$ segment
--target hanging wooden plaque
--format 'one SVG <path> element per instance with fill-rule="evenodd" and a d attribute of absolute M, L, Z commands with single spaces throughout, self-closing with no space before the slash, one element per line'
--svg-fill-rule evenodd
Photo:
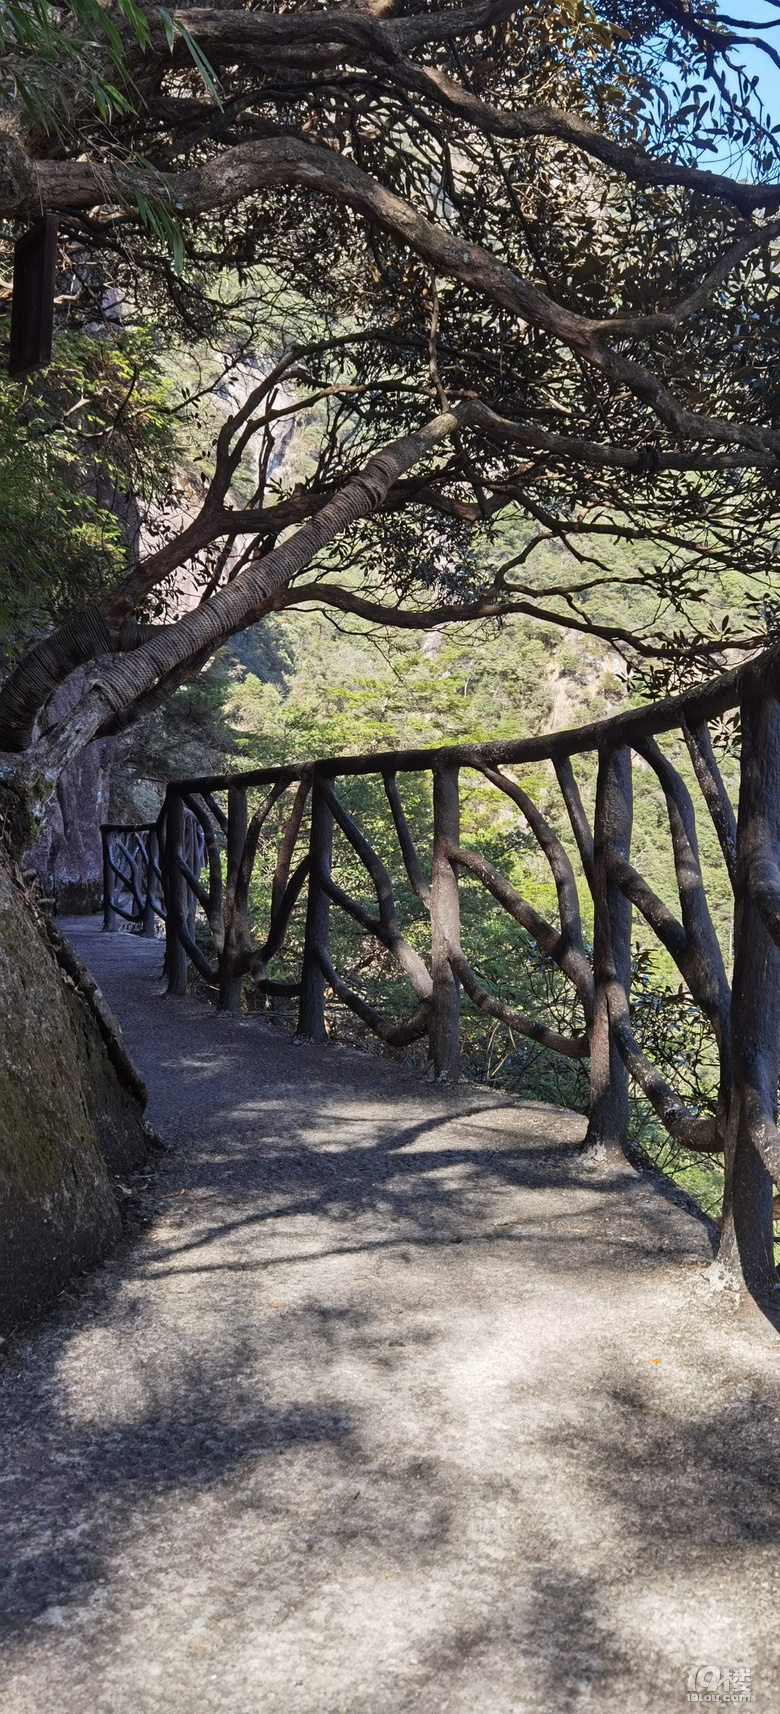
<path fill-rule="evenodd" d="M 55 213 L 46 213 L 18 240 L 15 246 L 9 365 L 9 377 L 21 380 L 35 370 L 48 364 L 51 360 L 59 216 Z"/>

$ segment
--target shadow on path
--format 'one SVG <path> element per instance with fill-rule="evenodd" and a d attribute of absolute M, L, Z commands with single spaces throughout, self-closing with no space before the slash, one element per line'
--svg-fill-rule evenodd
<path fill-rule="evenodd" d="M 576 1156 L 584 1122 L 574 1116 L 468 1089 L 441 1091 L 355 1053 L 298 1048 L 270 1029 L 218 1020 L 202 1006 L 160 997 L 156 949 L 85 925 L 78 941 L 125 1026 L 130 1047 L 152 1087 L 152 1120 L 175 1147 L 140 1193 L 150 1225 L 5 1363 L 0 1392 L 5 1714 L 53 1707 L 60 1714 L 339 1714 L 515 1714 L 669 1708 L 685 1702 L 687 1672 L 700 1663 L 751 1669 L 756 1708 L 780 1706 L 778 1599 L 780 1343 L 765 1323 L 710 1287 L 710 1231 L 645 1178 L 594 1176 Z"/>

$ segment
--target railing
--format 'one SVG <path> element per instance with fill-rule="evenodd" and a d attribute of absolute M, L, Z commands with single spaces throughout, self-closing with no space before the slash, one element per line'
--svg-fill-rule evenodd
<path fill-rule="evenodd" d="M 775 1125 L 780 1041 L 780 648 L 702 688 L 572 731 L 524 740 L 340 758 L 172 784 L 156 832 L 163 855 L 159 869 L 145 828 L 147 874 L 162 876 L 166 905 L 166 967 L 170 993 L 185 992 L 189 965 L 219 992 L 220 1006 L 238 1011 L 245 976 L 264 994 L 298 997 L 298 1037 L 323 1038 L 327 989 L 385 1042 L 400 1047 L 427 1036 L 434 1076 L 454 1081 L 459 1071 L 461 990 L 477 1009 L 558 1055 L 589 1061 L 591 1102 L 586 1148 L 607 1159 L 626 1149 L 629 1075 L 670 1135 L 688 1149 L 726 1156 L 722 1254 L 754 1290 L 773 1286 L 772 1178 L 780 1185 L 780 1138 Z M 691 1110 L 642 1049 L 631 1024 L 630 1003 L 632 909 L 639 913 L 671 959 L 713 1035 L 719 1066 L 717 1109 L 710 1117 Z M 582 1026 L 564 1033 L 540 1016 L 526 1015 L 484 987 L 461 944 L 459 873 L 479 884 L 556 965 L 576 996 Z M 518 811 L 547 862 L 557 898 L 557 921 L 545 919 L 481 853 L 461 846 L 458 776 L 478 777 Z M 665 799 L 680 915 L 667 908 L 631 863 L 632 751 L 655 775 Z M 662 733 L 681 734 L 735 895 L 733 981 L 729 984 L 703 881 L 693 800 L 683 777 L 654 740 Z M 412 1005 L 406 1016 L 391 1018 L 350 987 L 331 961 L 329 927 L 332 907 L 348 917 L 411 989 Z M 366 775 L 381 783 L 397 861 L 396 877 L 343 799 Z M 738 823 L 713 752 L 708 723 L 733 708 L 741 712 L 741 779 Z M 507 767 L 551 763 L 571 834 L 570 850 Z M 422 781 L 432 787 L 430 879 L 412 834 L 403 795 Z M 595 752 L 598 764 L 592 827 L 574 773 L 573 758 Z M 372 909 L 339 884 L 347 848 L 370 881 L 376 904 Z M 260 846 L 269 882 L 265 926 L 258 934 L 250 895 Z M 576 865 L 592 895 L 592 951 L 583 934 Z M 274 980 L 267 967 L 289 953 L 296 934 L 301 945 L 293 979 Z M 414 906 L 413 932 L 400 924 L 398 886 Z M 125 830 L 126 879 L 137 911 L 144 891 L 133 884 Z M 419 943 L 422 918 L 429 922 L 427 949 Z"/>
<path fill-rule="evenodd" d="M 103 927 L 106 932 L 117 931 L 123 922 L 148 938 L 156 938 L 159 923 L 165 923 L 167 916 L 164 880 L 161 864 L 164 859 L 167 817 L 162 814 L 155 823 L 137 824 L 106 823 L 101 826 L 103 869 Z M 178 834 L 178 855 L 193 876 L 202 870 L 205 847 L 204 836 L 198 818 L 186 811 Z M 185 920 L 188 934 L 194 933 L 198 899 L 193 891 L 186 900 Z"/>
<path fill-rule="evenodd" d="M 158 920 L 164 921 L 166 913 L 163 898 L 159 851 L 160 834 L 156 824 L 127 825 L 114 823 L 101 826 L 103 861 L 103 926 L 106 931 L 116 931 L 124 922 L 148 937 L 156 936 Z"/>

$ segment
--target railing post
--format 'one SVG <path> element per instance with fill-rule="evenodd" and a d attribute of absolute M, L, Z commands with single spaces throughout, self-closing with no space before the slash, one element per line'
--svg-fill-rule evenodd
<path fill-rule="evenodd" d="M 103 871 L 103 930 L 107 932 L 116 932 L 119 920 L 118 915 L 113 907 L 113 887 L 114 877 L 110 862 L 110 843 L 111 835 L 107 827 L 101 827 Z"/>
<path fill-rule="evenodd" d="M 725 1149 L 726 1180 L 719 1261 L 749 1290 L 762 1297 L 777 1283 L 773 1252 L 772 1180 L 756 1146 L 757 1136 L 771 1137 L 777 1118 L 778 1062 L 780 1055 L 780 950 L 770 934 L 751 895 L 752 878 L 759 878 L 762 859 L 780 856 L 780 706 L 773 695 L 745 698 L 741 710 L 741 773 L 737 832 L 732 999 L 732 1090 Z"/>
<path fill-rule="evenodd" d="M 457 1082 L 460 1069 L 460 984 L 450 965 L 449 950 L 460 944 L 458 884 L 456 870 L 451 860 L 451 852 L 458 847 L 460 835 L 458 777 L 458 768 L 437 766 L 433 769 L 433 810 L 434 832 L 431 895 L 431 925 L 433 989 L 429 1033 L 429 1056 L 435 1078 L 442 1081 Z"/>
<path fill-rule="evenodd" d="M 609 877 L 609 858 L 628 860 L 632 825 L 632 782 L 630 752 L 626 746 L 600 750 L 594 824 L 594 935 L 593 956 L 594 978 L 594 1013 L 590 1036 L 590 1067 L 591 1087 L 589 1120 L 584 1150 L 595 1159 L 608 1159 L 627 1155 L 628 1074 L 610 1030 L 608 996 L 610 983 L 617 981 L 629 995 L 631 970 L 630 947 L 632 905 Z"/>
<path fill-rule="evenodd" d="M 145 848 L 145 882 L 144 905 L 142 920 L 142 935 L 146 938 L 154 938 L 156 934 L 155 899 L 155 878 L 153 866 L 153 861 L 157 846 L 157 835 L 155 829 L 150 829 L 147 834 Z"/>
<path fill-rule="evenodd" d="M 226 876 L 224 903 L 224 944 L 219 963 L 220 975 L 218 1009 L 236 1015 L 240 1014 L 243 979 L 241 974 L 235 974 L 235 964 L 242 945 L 243 937 L 237 898 L 237 883 L 246 841 L 248 820 L 246 787 L 239 783 L 231 783 L 228 789 Z"/>
<path fill-rule="evenodd" d="M 166 798 L 165 821 L 165 852 L 163 869 L 166 910 L 166 946 L 164 968 L 168 983 L 167 994 L 180 996 L 186 994 L 188 957 L 178 930 L 186 910 L 186 881 L 179 868 L 178 857 L 183 847 L 185 819 L 185 806 L 179 793 L 169 788 Z"/>
<path fill-rule="evenodd" d="M 322 883 L 330 879 L 333 825 L 333 816 L 315 773 L 312 786 L 311 821 L 307 911 L 297 1034 L 297 1040 L 321 1041 L 325 1039 L 325 978 L 316 956 L 317 948 L 327 950 L 329 926 L 329 898 Z"/>

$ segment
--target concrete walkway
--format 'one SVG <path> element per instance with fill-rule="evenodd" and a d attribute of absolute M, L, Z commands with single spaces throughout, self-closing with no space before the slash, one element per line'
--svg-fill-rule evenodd
<path fill-rule="evenodd" d="M 124 1023 L 128 1044 L 151 1087 L 150 1118 L 174 1148 L 138 1190 L 147 1214 L 125 1247 L 8 1356 L 0 1383 L 0 1512 L 5 1535 L 1 1714 L 458 1714 L 683 1709 L 696 1668 L 751 1672 L 753 1706 L 780 1710 L 780 1340 L 763 1317 L 716 1290 L 707 1228 L 645 1179 L 588 1174 L 575 1158 L 581 1119 L 465 1087 L 442 1092 L 365 1055 L 300 1047 L 263 1024 L 225 1021 L 201 1004 L 161 997 L 159 947 L 122 935 L 102 936 L 91 920 L 68 928 Z"/>

